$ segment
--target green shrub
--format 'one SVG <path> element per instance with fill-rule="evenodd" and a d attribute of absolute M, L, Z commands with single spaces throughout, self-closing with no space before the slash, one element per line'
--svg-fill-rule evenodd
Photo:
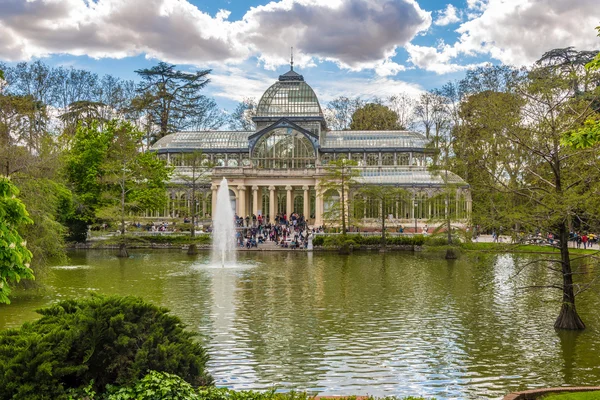
<path fill-rule="evenodd" d="M 23 399 L 63 399 L 69 389 L 86 387 L 93 381 L 92 389 L 102 392 L 107 384 L 126 385 L 131 384 L 144 376 L 149 369 L 177 374 L 193 386 L 211 384 L 213 380 L 205 369 L 207 355 L 204 349 L 192 339 L 193 334 L 184 330 L 181 321 L 176 317 L 168 314 L 168 310 L 154 306 L 136 297 L 106 297 L 93 295 L 85 300 L 64 300 L 50 307 L 37 311 L 43 316 L 37 321 L 24 324 L 21 328 L 0 332 L 0 398 Z"/>
<path fill-rule="evenodd" d="M 132 386 L 119 388 L 108 395 L 107 400 L 161 400 L 165 399 L 176 400 L 198 400 L 200 397 L 192 386 L 180 377 L 175 375 L 164 372 L 151 371 Z"/>
<path fill-rule="evenodd" d="M 314 238 L 312 242 L 313 244 L 313 246 L 322 246 L 324 242 L 324 236 L 320 235 Z"/>
<path fill-rule="evenodd" d="M 347 234 L 344 240 L 342 235 L 325 235 L 317 236 L 313 241 L 313 246 L 336 247 L 341 247 L 347 242 L 355 247 L 363 246 L 379 246 L 381 243 L 381 236 L 377 235 L 367 236 L 363 236 L 359 234 Z M 386 236 L 386 245 L 406 245 L 410 246 L 414 245 L 421 246 L 425 243 L 425 237 L 422 235 L 416 235 L 412 236 Z"/>
<path fill-rule="evenodd" d="M 162 234 L 148 235 L 133 235 L 129 234 L 124 236 L 129 246 L 136 245 L 163 244 L 188 244 L 192 243 L 199 244 L 211 244 L 211 234 L 202 234 L 196 235 L 193 239 L 189 234 L 168 234 L 160 235 Z M 121 238 L 119 236 L 115 236 L 102 242 L 104 244 L 117 244 L 121 242 Z"/>

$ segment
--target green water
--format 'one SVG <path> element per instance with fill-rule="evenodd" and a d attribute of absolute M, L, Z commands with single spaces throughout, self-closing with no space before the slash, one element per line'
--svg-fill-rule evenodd
<path fill-rule="evenodd" d="M 116 259 L 112 252 L 94 251 L 72 253 L 69 264 L 52 268 L 42 282 L 48 287 L 48 294 L 14 301 L 12 305 L 0 307 L 0 328 L 14 327 L 36 318 L 35 309 L 62 298 L 85 295 L 90 292 L 109 294 L 133 294 L 169 308 L 193 330 L 198 331 L 211 356 L 209 367 L 218 385 L 242 389 L 300 389 L 322 394 L 421 395 L 440 399 L 497 398 L 512 390 L 545 386 L 572 385 L 600 385 L 600 297 L 598 288 L 580 295 L 578 308 L 589 329 L 581 333 L 557 333 L 552 326 L 558 310 L 558 292 L 522 291 L 521 286 L 552 282 L 553 276 L 546 268 L 527 268 L 514 279 L 518 266 L 531 259 L 513 255 L 480 255 L 449 262 L 431 254 L 393 253 L 383 255 L 366 253 L 353 255 L 259 252 L 239 253 L 240 268 L 211 267 L 208 253 L 191 258 L 178 251 L 138 250 L 127 260 Z M 587 268 L 579 279 L 585 283 L 594 277 L 593 268 Z"/>

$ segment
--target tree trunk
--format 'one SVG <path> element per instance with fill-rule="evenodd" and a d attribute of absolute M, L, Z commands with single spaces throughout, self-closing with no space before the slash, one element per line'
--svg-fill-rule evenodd
<path fill-rule="evenodd" d="M 121 242 L 119 246 L 119 250 L 117 256 L 117 257 L 122 258 L 127 258 L 129 257 L 125 242 Z"/>
<path fill-rule="evenodd" d="M 561 309 L 558 317 L 555 322 L 554 327 L 557 329 L 580 330 L 585 329 L 585 325 L 577 313 L 575 303 L 575 298 L 573 286 L 573 277 L 570 262 L 568 244 L 568 232 L 565 222 L 561 222 L 559 228 L 562 271 L 563 279 L 563 297 Z"/>
<path fill-rule="evenodd" d="M 121 242 L 119 246 L 119 250 L 117 256 L 121 258 L 126 258 L 129 256 L 126 248 L 125 233 L 124 207 L 125 205 L 125 191 L 122 187 L 121 200 Z"/>
<path fill-rule="evenodd" d="M 344 179 L 344 175 L 345 171 L 343 169 L 342 171 L 342 175 L 341 194 L 341 203 L 342 223 L 342 235 L 345 236 L 346 234 L 346 227 L 345 208 L 345 196 L 344 186 L 345 184 Z"/>
<path fill-rule="evenodd" d="M 187 254 L 190 255 L 196 255 L 198 253 L 197 249 L 197 245 L 193 243 L 188 246 Z"/>
<path fill-rule="evenodd" d="M 382 197 L 381 206 L 382 226 L 381 249 L 383 251 L 385 251 L 386 247 L 386 239 L 385 220 L 385 213 L 384 215 L 385 207 L 385 200 L 383 195 Z"/>

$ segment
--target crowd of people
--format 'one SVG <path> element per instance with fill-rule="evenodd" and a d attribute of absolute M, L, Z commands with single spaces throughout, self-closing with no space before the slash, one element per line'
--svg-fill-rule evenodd
<path fill-rule="evenodd" d="M 266 218 L 259 214 L 258 216 L 254 215 L 243 218 L 236 214 L 234 217 L 235 226 L 239 228 L 236 233 L 236 242 L 239 247 L 252 248 L 269 241 L 280 247 L 294 249 L 307 248 L 310 235 L 320 230 L 318 229 L 309 229 L 308 225 L 303 215 L 296 213 L 292 213 L 289 217 L 285 214 L 277 214 L 272 223 L 267 215 Z"/>

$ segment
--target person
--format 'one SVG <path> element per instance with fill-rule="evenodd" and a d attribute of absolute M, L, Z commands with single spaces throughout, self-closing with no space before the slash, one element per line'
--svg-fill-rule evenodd
<path fill-rule="evenodd" d="M 586 249 L 587 247 L 588 238 L 587 234 L 584 233 L 582 237 L 581 236 L 581 240 L 583 244 L 583 248 Z"/>

